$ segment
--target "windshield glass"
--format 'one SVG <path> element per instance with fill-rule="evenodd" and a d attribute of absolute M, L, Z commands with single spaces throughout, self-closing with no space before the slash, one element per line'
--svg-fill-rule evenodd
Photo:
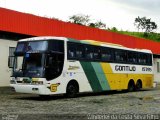
<path fill-rule="evenodd" d="M 44 55 L 40 53 L 36 53 L 32 54 L 33 53 L 29 53 L 25 54 L 25 56 L 15 56 L 14 60 L 14 64 L 13 75 L 15 77 L 43 77 L 43 72 L 44 74 L 43 67 L 43 63 L 44 59 L 42 59 Z"/>
<path fill-rule="evenodd" d="M 29 41 L 25 42 L 19 42 L 17 46 L 16 51 L 17 53 L 21 52 L 34 51 L 43 51 L 47 50 L 48 44 L 48 42 L 46 41 L 32 41 L 28 42 Z"/>
<path fill-rule="evenodd" d="M 27 53 L 25 56 L 23 70 L 24 68 L 24 77 L 42 77 L 43 73 L 43 58 L 42 60 L 43 55 L 41 54 L 36 53 L 38 54 L 33 53 L 35 54 Z"/>
<path fill-rule="evenodd" d="M 34 42 L 29 42 L 28 45 L 28 50 L 39 50 L 43 51 L 46 50 L 48 45 L 47 46 L 47 41 L 38 41 Z"/>
<path fill-rule="evenodd" d="M 48 41 L 24 41 L 18 42 L 18 44 L 15 52 L 15 66 L 13 72 L 13 76 L 18 77 L 35 77 L 39 78 L 46 77 L 47 80 L 50 80 L 55 78 L 59 76 L 61 73 L 63 69 L 64 59 L 64 41 L 56 40 L 50 40 Z M 16 61 L 17 62 L 19 63 L 16 64 Z M 24 57 L 21 57 L 22 56 Z"/>

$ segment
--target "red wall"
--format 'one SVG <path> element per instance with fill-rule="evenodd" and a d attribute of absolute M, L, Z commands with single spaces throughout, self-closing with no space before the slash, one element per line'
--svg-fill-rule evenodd
<path fill-rule="evenodd" d="M 78 39 L 78 40 L 83 39 L 91 39 L 101 41 L 109 42 L 123 45 L 127 47 L 136 48 L 150 49 L 153 53 L 160 54 L 160 43 L 144 39 L 134 37 L 120 34 L 104 30 L 97 29 L 74 24 L 46 18 L 33 15 L 24 13 L 16 12 L 18 11 L 9 10 L 4 8 L 0 8 L 0 30 L 18 33 L 31 35 L 38 36 L 61 36 Z"/>

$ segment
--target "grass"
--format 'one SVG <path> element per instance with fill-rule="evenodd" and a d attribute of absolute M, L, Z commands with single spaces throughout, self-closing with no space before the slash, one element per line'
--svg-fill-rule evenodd
<path fill-rule="evenodd" d="M 155 41 L 160 42 L 160 33 L 149 33 L 147 34 L 143 32 L 136 32 L 122 31 L 114 31 L 112 32 L 117 32 L 118 33 L 127 35 L 136 37 L 140 38 L 149 39 Z"/>

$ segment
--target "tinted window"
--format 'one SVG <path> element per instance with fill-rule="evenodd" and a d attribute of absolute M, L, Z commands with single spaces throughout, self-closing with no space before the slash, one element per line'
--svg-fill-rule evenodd
<path fill-rule="evenodd" d="M 137 53 L 135 52 L 128 51 L 128 62 L 132 64 L 138 63 L 137 62 Z"/>
<path fill-rule="evenodd" d="M 138 56 L 138 62 L 139 64 L 148 65 L 152 65 L 152 55 L 151 54 L 143 53 L 139 53 Z"/>
<path fill-rule="evenodd" d="M 115 61 L 118 62 L 126 62 L 127 60 L 127 52 L 123 50 L 115 50 Z"/>
<path fill-rule="evenodd" d="M 101 58 L 101 51 L 100 47 L 95 46 L 94 49 L 94 51 L 93 56 L 94 60 L 100 60 Z"/>
<path fill-rule="evenodd" d="M 88 60 L 92 62 L 94 61 L 101 62 L 113 62 L 118 63 L 133 64 L 137 64 L 152 65 L 152 55 L 147 53 L 143 53 L 131 51 L 123 50 L 114 48 L 102 47 L 94 45 L 81 44 L 81 43 L 68 42 L 68 48 L 67 46 L 68 52 L 68 59 L 72 59 L 79 60 L 88 61 Z"/>
<path fill-rule="evenodd" d="M 112 51 L 110 48 L 102 48 L 101 51 L 101 60 L 104 61 L 112 61 L 113 60 L 113 56 Z"/>
<path fill-rule="evenodd" d="M 152 65 L 152 55 L 151 54 L 147 54 L 147 63 L 148 65 Z"/>
<path fill-rule="evenodd" d="M 68 53 L 68 58 L 71 59 L 75 59 L 76 57 L 76 44 L 69 42 L 68 43 L 67 47 Z"/>
<path fill-rule="evenodd" d="M 77 44 L 76 47 L 75 51 L 76 49 L 76 58 L 79 59 L 84 59 L 85 54 L 84 47 L 83 45 L 79 44 Z"/>
<path fill-rule="evenodd" d="M 64 52 L 64 41 L 58 40 L 50 40 L 49 42 L 49 46 L 48 50 L 50 51 L 59 52 Z"/>
<path fill-rule="evenodd" d="M 141 53 L 139 53 L 138 56 L 138 63 L 141 64 L 147 64 L 147 54 Z"/>
<path fill-rule="evenodd" d="M 87 60 L 92 59 L 93 59 L 93 53 L 94 51 L 92 46 L 88 45 L 86 45 L 85 48 L 85 57 Z"/>

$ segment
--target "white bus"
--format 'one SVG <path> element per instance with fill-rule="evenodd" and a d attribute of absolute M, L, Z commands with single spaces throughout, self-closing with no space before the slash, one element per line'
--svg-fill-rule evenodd
<path fill-rule="evenodd" d="M 77 93 L 84 92 L 97 92 L 113 90 L 126 90 L 130 91 L 139 90 L 142 88 L 152 88 L 153 84 L 153 56 L 151 50 L 144 50 L 127 48 L 119 45 L 112 44 L 90 40 L 77 40 L 61 37 L 35 37 L 31 38 L 19 40 L 16 48 L 14 61 L 13 72 L 10 82 L 10 86 L 14 88 L 16 92 L 23 93 L 31 93 L 41 95 L 65 94 L 69 97 L 76 97 Z"/>

